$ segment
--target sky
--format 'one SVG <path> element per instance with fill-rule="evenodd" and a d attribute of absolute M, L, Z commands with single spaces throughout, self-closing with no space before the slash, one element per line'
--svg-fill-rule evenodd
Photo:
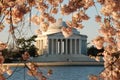
<path fill-rule="evenodd" d="M 87 42 L 91 42 L 92 39 L 93 41 L 93 37 L 94 38 L 99 34 L 98 31 L 99 27 L 100 29 L 99 25 L 95 22 L 95 15 L 97 15 L 97 13 L 95 7 L 90 7 L 92 8 L 88 9 L 86 13 L 87 13 L 90 18 L 88 21 L 84 21 L 83 23 L 84 27 L 81 31 L 80 29 L 80 33 L 88 36 Z M 0 41 L 5 42 L 7 42 L 9 33 L 8 32 L 8 28 L 10 27 L 6 26 L 6 28 L 1 32 L 0 33 Z M 63 18 L 64 21 L 68 20 L 72 17 L 68 16 L 63 16 L 59 14 L 54 16 L 57 18 Z M 34 26 L 36 25 L 31 25 L 32 34 L 31 32 L 32 35 L 36 33 L 33 32 L 40 27 Z M 27 33 L 31 31 L 28 29 L 24 32 L 28 32 Z M 99 12 L 99 7 L 101 6 L 97 5 L 97 8 Z"/>

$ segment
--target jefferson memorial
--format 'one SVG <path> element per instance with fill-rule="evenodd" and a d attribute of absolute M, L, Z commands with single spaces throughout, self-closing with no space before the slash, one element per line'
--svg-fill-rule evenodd
<path fill-rule="evenodd" d="M 66 38 L 64 36 L 62 33 L 61 28 L 64 27 L 68 27 L 65 22 L 58 20 L 56 23 L 50 24 L 47 31 L 45 32 L 40 32 L 42 33 L 37 35 L 39 36 L 36 38 L 36 47 L 38 48 L 38 52 L 39 56 L 36 60 L 43 61 L 79 61 L 83 60 L 81 61 L 87 60 L 85 59 L 89 57 L 84 56 L 87 54 L 87 36 L 85 35 L 80 34 L 80 31 L 76 29 L 72 29 L 73 33 L 70 37 Z"/>

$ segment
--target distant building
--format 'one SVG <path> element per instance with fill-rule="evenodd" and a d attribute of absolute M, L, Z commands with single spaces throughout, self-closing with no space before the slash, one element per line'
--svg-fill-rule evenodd
<path fill-rule="evenodd" d="M 74 29 L 73 30 L 73 36 L 72 34 L 69 38 L 65 38 L 62 33 L 61 30 L 62 27 L 67 27 L 66 23 L 64 22 L 57 22 L 55 23 L 50 25 L 47 31 L 48 32 L 42 32 L 42 34 L 39 34 L 37 38 L 36 39 L 36 45 L 39 50 L 38 49 L 38 54 L 44 56 L 49 57 L 53 57 L 53 56 L 58 58 L 61 57 L 60 59 L 62 59 L 64 57 L 65 60 L 72 60 L 72 57 L 77 57 L 82 55 L 80 54 L 85 54 L 86 56 L 87 52 L 87 36 L 85 35 L 80 34 L 80 32 L 78 30 Z"/>

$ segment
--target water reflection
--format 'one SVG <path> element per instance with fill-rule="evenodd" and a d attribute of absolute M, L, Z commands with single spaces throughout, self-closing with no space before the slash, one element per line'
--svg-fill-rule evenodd
<path fill-rule="evenodd" d="M 46 76 L 49 69 L 51 69 L 53 70 L 53 74 L 49 76 L 46 77 L 49 77 L 48 80 L 88 80 L 88 75 L 91 74 L 99 74 L 99 73 L 103 68 L 103 66 L 53 66 L 51 67 L 40 67 L 40 69 Z M 6 80 L 36 80 L 36 78 L 28 76 L 26 72 L 27 70 L 26 68 L 22 67 L 18 67 L 13 75 L 9 78 Z M 6 73 L 5 76 L 7 77 Z M 16 68 L 11 68 L 14 69 Z"/>

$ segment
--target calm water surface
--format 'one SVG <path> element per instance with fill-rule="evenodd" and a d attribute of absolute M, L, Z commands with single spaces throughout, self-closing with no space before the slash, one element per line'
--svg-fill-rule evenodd
<path fill-rule="evenodd" d="M 47 72 L 50 68 L 51 69 L 53 70 L 53 74 L 50 76 L 49 77 L 47 80 L 88 80 L 88 75 L 91 74 L 99 74 L 100 71 L 103 70 L 103 66 L 54 66 L 50 67 L 40 67 L 40 70 L 45 74 L 47 74 Z M 27 71 L 28 70 L 23 67 L 18 67 L 20 68 L 17 68 L 14 74 L 9 78 L 6 80 L 38 80 L 34 78 L 29 76 L 25 73 L 23 73 Z M 14 67 L 13 69 L 15 69 Z M 6 74 L 5 76 L 7 76 Z"/>

